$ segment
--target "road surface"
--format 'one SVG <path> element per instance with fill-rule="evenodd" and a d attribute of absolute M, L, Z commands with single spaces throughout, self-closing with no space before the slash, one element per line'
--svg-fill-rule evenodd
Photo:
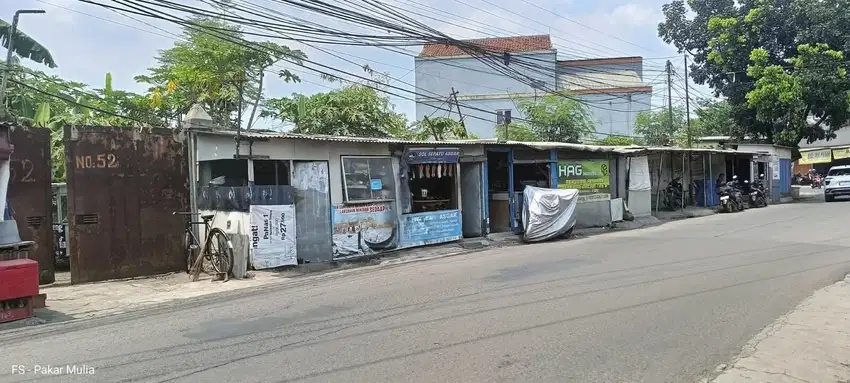
<path fill-rule="evenodd" d="M 0 334 L 0 381 L 172 382 L 692 382 L 712 374 L 717 365 L 729 361 L 751 337 L 817 289 L 841 278 L 850 270 L 850 234 L 846 231 L 850 203 L 816 203 L 779 206 L 670 223 L 645 230 L 615 233 L 577 240 L 500 249 L 418 263 L 366 270 L 338 277 L 208 300 L 179 309 L 153 309 L 146 312 L 54 327 L 34 327 L 28 337 Z M 35 365 L 91 367 L 93 375 L 33 375 Z M 13 364 L 29 370 L 25 375 L 10 375 Z"/>

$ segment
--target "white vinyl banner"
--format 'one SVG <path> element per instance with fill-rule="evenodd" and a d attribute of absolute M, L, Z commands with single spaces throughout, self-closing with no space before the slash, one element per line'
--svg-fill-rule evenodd
<path fill-rule="evenodd" d="M 630 171 L 629 178 L 629 191 L 650 191 L 651 189 L 650 171 L 648 161 L 648 157 L 644 156 L 632 157 L 629 170 Z"/>
<path fill-rule="evenodd" d="M 264 269 L 297 264 L 295 205 L 250 205 L 249 218 L 251 241 L 251 262 L 255 269 Z"/>

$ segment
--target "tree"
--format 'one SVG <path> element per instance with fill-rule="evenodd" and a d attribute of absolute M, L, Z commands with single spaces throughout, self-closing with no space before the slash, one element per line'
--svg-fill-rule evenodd
<path fill-rule="evenodd" d="M 10 116 L 16 121 L 26 126 L 49 128 L 52 133 L 52 141 L 51 156 L 54 167 L 53 181 L 60 182 L 65 179 L 63 129 L 67 125 L 140 126 L 161 125 L 163 117 L 158 115 L 150 106 L 145 96 L 112 89 L 111 74 L 106 74 L 103 88 L 93 90 L 84 84 L 65 80 L 20 66 L 16 71 L 11 73 L 7 99 Z"/>
<path fill-rule="evenodd" d="M 659 36 L 682 52 L 690 53 L 694 58 L 691 73 L 695 82 L 711 86 L 717 95 L 725 95 L 737 125 L 745 128 L 745 133 L 756 139 L 761 138 L 784 145 L 796 146 L 801 139 L 811 141 L 832 136 L 832 131 L 847 121 L 837 111 L 846 109 L 846 105 L 826 105 L 822 100 L 829 99 L 846 104 L 846 75 L 841 76 L 835 52 L 847 57 L 850 50 L 850 14 L 846 10 L 850 4 L 847 0 L 826 0 L 813 2 L 804 0 L 741 1 L 725 0 L 688 1 L 688 8 L 683 0 L 677 0 L 664 6 L 665 21 L 659 24 Z M 819 84 L 815 98 L 806 98 L 806 94 L 793 90 L 795 86 L 807 87 Z M 776 114 L 777 107 L 793 105 L 793 109 L 784 115 Z M 815 120 L 812 128 L 803 123 L 810 114 Z"/>
<path fill-rule="evenodd" d="M 659 146 L 672 145 L 676 143 L 676 138 L 678 133 L 686 129 L 685 125 L 686 123 L 685 112 L 680 108 L 673 108 L 673 120 L 671 126 L 670 115 L 670 111 L 666 109 L 658 111 L 644 111 L 637 114 L 635 121 L 635 133 L 641 135 L 646 144 L 652 146 Z"/>
<path fill-rule="evenodd" d="M 834 131 L 850 121 L 850 79 L 847 75 L 847 65 L 843 53 L 829 48 L 827 44 L 808 45 L 804 44 L 798 47 L 796 56 L 789 60 L 793 67 L 792 69 L 779 65 L 769 65 L 769 53 L 763 48 L 755 49 L 751 54 L 752 65 L 748 68 L 748 74 L 756 80 L 755 88 L 747 94 L 748 106 L 756 110 L 757 120 L 776 126 L 779 132 L 776 142 L 794 146 L 804 137 L 810 142 L 826 137 L 834 138 Z M 809 124 L 809 115 L 815 119 L 814 124 Z"/>
<path fill-rule="evenodd" d="M 514 141 L 537 142 L 544 140 L 527 124 L 513 122 L 509 124 L 496 127 L 496 136 L 499 141 Z"/>
<path fill-rule="evenodd" d="M 732 113 L 732 108 L 728 101 L 724 100 L 716 100 L 705 98 L 697 100 L 697 107 L 695 110 L 696 117 L 692 122 L 691 132 L 693 137 L 716 136 L 727 136 L 743 138 L 744 132 L 737 124 Z"/>
<path fill-rule="evenodd" d="M 538 138 L 553 142 L 559 142 L 578 143 L 595 132 L 595 127 L 589 109 L 583 104 L 577 100 L 563 95 L 549 95 L 533 100 L 525 100 L 518 102 L 518 108 L 526 121 L 528 127 Z M 511 140 L 515 136 L 511 133 Z"/>
<path fill-rule="evenodd" d="M 16 30 L 13 49 L 15 54 L 21 57 L 26 58 L 54 69 L 57 66 L 50 52 L 46 48 L 36 41 L 19 30 Z M 11 24 L 0 19 L 0 43 L 3 47 L 8 49 L 10 40 L 11 30 Z"/>
<path fill-rule="evenodd" d="M 425 117 L 424 119 L 416 123 L 412 138 L 419 140 L 431 140 L 440 141 L 457 139 L 461 140 L 470 139 L 475 139 L 474 135 L 469 134 L 464 126 L 460 123 L 448 117 L 439 117 L 433 118 Z"/>
<path fill-rule="evenodd" d="M 597 145 L 608 146 L 627 146 L 640 145 L 634 138 L 621 136 L 608 136 L 596 142 Z"/>
<path fill-rule="evenodd" d="M 177 41 L 172 48 L 161 51 L 156 59 L 158 66 L 149 69 L 149 74 L 137 76 L 136 81 L 151 85 L 149 97 L 153 106 L 164 111 L 175 119 L 195 103 L 202 104 L 215 123 L 227 127 L 234 127 L 239 123 L 237 115 L 241 109 L 246 127 L 251 128 L 257 110 L 262 102 L 265 71 L 274 64 L 285 59 L 291 62 L 299 62 L 306 57 L 303 52 L 270 42 L 247 43 L 239 26 L 218 19 L 201 17 L 193 19 L 183 32 L 183 41 Z M 286 69 L 277 73 L 285 81 L 299 81 L 298 77 Z M 246 105 L 251 105 L 251 111 L 248 115 Z"/>
<path fill-rule="evenodd" d="M 291 131 L 297 133 L 367 137 L 390 137 L 409 136 L 410 134 L 404 114 L 396 112 L 388 97 L 373 88 L 358 84 L 352 84 L 338 89 L 309 96 L 294 94 L 290 97 L 269 99 L 261 115 L 294 125 Z"/>

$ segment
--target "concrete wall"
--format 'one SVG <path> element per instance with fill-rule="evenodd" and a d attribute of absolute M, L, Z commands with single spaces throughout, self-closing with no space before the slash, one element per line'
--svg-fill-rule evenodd
<path fill-rule="evenodd" d="M 526 77 L 542 82 L 543 89 L 556 89 L 556 51 L 549 51 L 514 54 L 515 59 L 522 61 L 523 65 L 514 64 L 509 70 L 519 72 L 523 76 L 520 81 L 498 72 L 491 65 L 505 65 L 498 60 L 491 61 L 468 57 L 442 58 L 415 58 L 415 84 L 418 89 L 417 101 L 437 100 L 441 102 L 451 94 L 453 89 L 458 92 L 458 100 L 469 96 L 498 95 L 503 97 L 515 94 L 533 94 L 534 90 Z M 417 109 L 417 119 L 423 115 Z"/>
<path fill-rule="evenodd" d="M 457 97 L 464 120 L 469 132 L 481 138 L 496 138 L 496 110 L 511 110 L 513 118 L 518 121 L 524 117 L 519 113 L 516 102 L 522 100 L 533 100 L 535 96 L 544 96 L 547 90 L 558 89 L 557 78 L 560 74 L 566 76 L 583 69 L 587 73 L 588 68 L 562 68 L 557 66 L 556 51 L 549 51 L 514 55 L 517 59 L 537 66 L 534 70 L 515 65 L 511 70 L 516 70 L 541 84 L 537 91 L 528 84 L 532 81 L 525 78 L 519 80 L 506 76 L 479 59 L 467 57 L 443 58 L 416 58 L 416 86 L 419 93 L 416 98 L 416 118 L 421 121 L 424 116 L 460 118 L 456 105 L 446 102 L 453 89 L 458 92 Z M 633 130 L 635 118 L 639 112 L 649 110 L 651 106 L 651 93 L 584 94 L 575 96 L 590 109 L 600 139 L 612 134 L 634 136 Z M 591 71 L 620 70 L 632 70 L 642 75 L 642 63 L 603 65 L 592 66 Z M 498 62 L 490 65 L 503 65 Z"/>

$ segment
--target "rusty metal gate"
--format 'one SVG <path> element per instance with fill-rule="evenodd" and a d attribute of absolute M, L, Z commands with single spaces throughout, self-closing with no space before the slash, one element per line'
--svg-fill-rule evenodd
<path fill-rule="evenodd" d="M 185 269 L 185 259 L 182 248 L 184 217 L 172 215 L 172 211 L 189 211 L 188 171 L 184 141 L 169 129 L 144 130 L 108 127 L 66 127 L 64 132 L 69 212 L 68 242 L 70 253 L 72 283 L 79 283 L 157 274 Z"/>
<path fill-rule="evenodd" d="M 8 200 L 12 208 L 18 226 L 21 239 L 34 242 L 34 246 L 29 252 L 29 258 L 38 261 L 40 273 L 39 281 L 41 285 L 55 282 L 54 257 L 52 190 L 51 186 L 52 174 L 50 153 L 51 143 L 51 133 L 50 129 L 16 127 L 10 134 L 10 139 L 14 148 L 11 158 L 8 192 Z"/>

